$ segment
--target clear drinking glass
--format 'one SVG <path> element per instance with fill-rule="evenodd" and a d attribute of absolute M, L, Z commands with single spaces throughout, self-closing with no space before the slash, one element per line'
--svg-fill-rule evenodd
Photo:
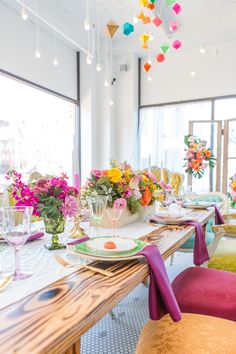
<path fill-rule="evenodd" d="M 104 215 L 107 204 L 107 197 L 105 196 L 95 196 L 87 199 L 89 207 L 90 215 L 91 217 L 94 221 L 96 225 L 97 235 L 98 237 L 99 233 L 98 229 Z"/>
<path fill-rule="evenodd" d="M 113 237 L 116 237 L 115 232 L 115 230 L 117 222 L 120 218 L 124 209 L 125 208 L 115 208 L 114 206 L 111 208 L 107 208 L 106 211 L 107 214 L 112 223 L 112 231 Z"/>
<path fill-rule="evenodd" d="M 8 195 L 5 194 L 7 193 L 2 193 L 4 194 L 0 194 L 0 209 L 4 207 L 8 207 L 9 205 Z M 2 238 L 3 240 L 2 229 L 2 215 L 0 212 L 0 242 L 1 240 Z M 1 244 L 0 245 L 0 251 L 4 250 L 4 246 L 3 248 Z"/>
<path fill-rule="evenodd" d="M 2 232 L 4 237 L 8 244 L 14 248 L 15 252 L 15 270 L 12 275 L 14 280 L 21 280 L 29 277 L 33 274 L 30 272 L 23 272 L 20 270 L 19 257 L 19 251 L 21 247 L 25 244 L 30 235 L 31 216 L 34 208 L 26 206 L 14 206 L 12 207 L 4 207 L 0 209 L 0 211 L 2 218 Z"/>

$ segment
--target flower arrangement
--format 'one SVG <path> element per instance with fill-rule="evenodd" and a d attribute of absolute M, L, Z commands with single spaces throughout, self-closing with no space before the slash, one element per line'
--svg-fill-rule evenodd
<path fill-rule="evenodd" d="M 230 183 L 229 187 L 230 187 L 229 197 L 231 201 L 231 205 L 234 209 L 236 206 L 236 174 L 235 174 L 231 177 L 230 178 Z"/>
<path fill-rule="evenodd" d="M 111 169 L 103 170 L 93 169 L 82 191 L 82 197 L 85 202 L 87 198 L 91 196 L 104 195 L 108 197 L 108 207 L 113 207 L 114 203 L 121 198 L 126 202 L 128 208 L 132 214 L 136 214 L 141 206 L 147 206 L 152 204 L 158 199 L 163 188 L 171 188 L 171 186 L 157 180 L 156 176 L 152 173 L 148 171 L 134 171 L 128 163 L 119 163 L 115 160 L 111 160 Z"/>
<path fill-rule="evenodd" d="M 77 201 L 78 193 L 77 189 L 68 185 L 67 181 L 68 177 L 64 173 L 59 177 L 53 177 L 49 179 L 43 178 L 36 183 L 29 185 L 25 184 L 22 180 L 22 175 L 14 170 L 7 173 L 6 177 L 11 183 L 9 189 L 16 202 L 16 206 L 33 206 L 33 215 L 50 218 L 57 218 L 62 216 L 67 217 L 67 216 L 72 217 L 76 215 L 78 210 Z"/>
<path fill-rule="evenodd" d="M 206 147 L 207 142 L 198 138 L 195 136 L 188 135 L 184 137 L 184 142 L 188 147 L 189 148 L 185 149 L 186 153 L 184 160 L 186 161 L 184 167 L 186 167 L 185 172 L 194 176 L 195 177 L 201 178 L 204 174 L 204 172 L 208 165 L 209 163 L 209 167 L 212 168 L 215 166 L 216 162 L 216 158 L 215 158 L 211 149 Z"/>

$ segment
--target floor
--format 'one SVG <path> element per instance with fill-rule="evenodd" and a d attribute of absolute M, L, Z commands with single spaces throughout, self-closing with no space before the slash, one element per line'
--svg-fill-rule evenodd
<path fill-rule="evenodd" d="M 101 320 L 89 331 L 82 337 L 82 346 L 81 354 L 133 354 L 137 343 L 140 331 L 149 318 L 148 313 L 148 290 L 144 285 L 139 285 L 133 292 L 114 308 L 115 319 L 112 319 L 110 315 L 107 315 Z M 166 265 L 170 280 L 187 267 L 192 266 L 192 254 L 176 252 L 174 258 L 174 262 L 171 267 L 168 259 Z"/>

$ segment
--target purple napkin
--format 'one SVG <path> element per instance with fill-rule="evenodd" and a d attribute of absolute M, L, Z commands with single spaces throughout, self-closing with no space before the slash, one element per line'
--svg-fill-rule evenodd
<path fill-rule="evenodd" d="M 78 239 L 75 240 L 67 243 L 67 245 L 75 245 L 86 241 L 90 239 L 88 236 L 85 236 L 85 237 Z"/>
<path fill-rule="evenodd" d="M 31 234 L 32 235 L 28 238 L 27 242 L 33 241 L 40 238 L 44 236 L 44 233 L 42 232 L 38 232 Z"/>
<path fill-rule="evenodd" d="M 225 223 L 223 218 L 218 208 L 215 204 L 214 204 L 210 206 L 214 207 L 215 211 L 215 224 L 217 225 L 221 225 Z"/>
<path fill-rule="evenodd" d="M 197 221 L 187 221 L 181 224 L 189 226 L 190 225 L 195 226 L 195 234 L 194 253 L 193 251 L 194 257 L 194 264 L 197 266 L 199 266 L 206 261 L 210 259 L 206 243 L 203 229 L 201 224 Z"/>
<path fill-rule="evenodd" d="M 144 255 L 146 258 L 149 266 L 150 272 L 149 300 L 149 312 L 151 320 L 158 320 L 166 314 L 169 313 L 172 319 L 177 322 L 177 321 L 181 320 L 181 313 L 175 297 L 170 283 L 168 277 L 164 263 L 161 255 L 156 245 L 148 245 L 136 255 Z"/>

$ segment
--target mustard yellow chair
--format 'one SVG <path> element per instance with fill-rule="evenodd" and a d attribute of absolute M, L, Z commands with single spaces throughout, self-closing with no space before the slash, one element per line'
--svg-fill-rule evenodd
<path fill-rule="evenodd" d="M 236 323 L 232 321 L 210 316 L 195 314 L 188 314 L 184 313 L 181 321 L 177 322 L 173 322 L 169 315 L 164 316 L 160 321 L 148 321 L 142 331 L 137 345 L 135 354 L 218 354 L 236 354 Z"/>
<path fill-rule="evenodd" d="M 236 272 L 236 225 L 230 224 L 225 224 L 223 225 L 213 226 L 213 230 L 215 234 L 215 239 L 212 245 L 210 253 L 211 258 L 208 263 L 208 268 L 214 268 L 227 271 Z M 236 220 L 236 213 L 235 215 L 234 214 Z"/>
<path fill-rule="evenodd" d="M 156 176 L 158 180 L 162 180 L 166 183 L 170 183 L 172 186 L 174 190 L 174 193 L 178 195 L 180 193 L 180 189 L 184 182 L 184 175 L 180 173 L 176 172 L 171 172 L 167 169 L 163 168 L 162 169 L 158 167 L 154 166 L 151 167 L 151 172 Z"/>

